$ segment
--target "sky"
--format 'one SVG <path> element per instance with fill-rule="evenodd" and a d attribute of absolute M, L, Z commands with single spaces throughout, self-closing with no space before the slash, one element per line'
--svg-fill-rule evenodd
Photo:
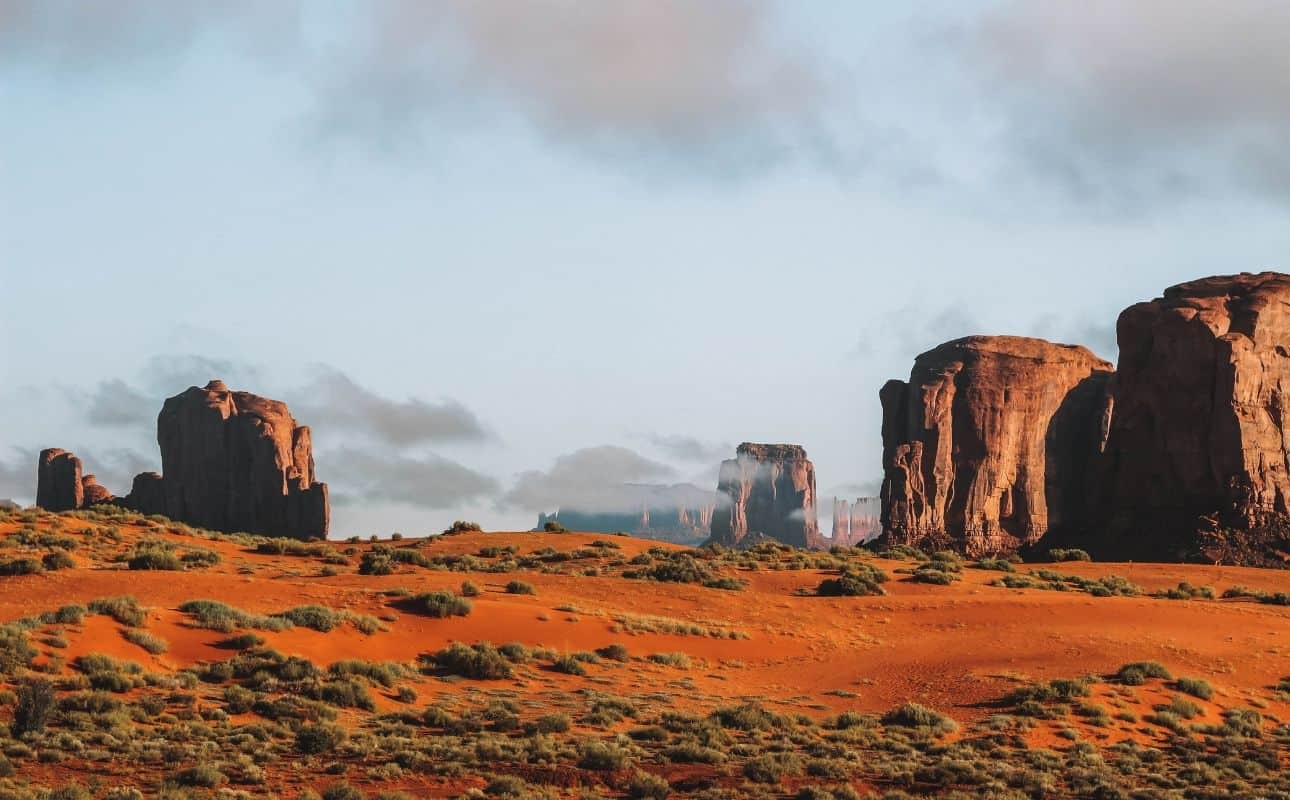
<path fill-rule="evenodd" d="M 461 518 L 495 529 L 531 527 L 538 513 L 633 482 L 715 484 L 717 467 L 740 440 L 801 443 L 815 462 L 821 497 L 875 495 L 881 475 L 879 386 L 907 375 L 916 355 L 959 335 L 1008 333 L 1081 344 L 1114 361 L 1116 314 L 1172 284 L 1205 275 L 1284 268 L 1290 240 L 1290 5 L 1276 0 L 1092 0 L 1079 4 L 960 0 L 911 4 L 654 0 L 387 0 L 253 3 L 248 0 L 0 0 L 0 497 L 34 500 L 36 451 L 52 445 L 75 451 L 106 486 L 123 495 L 134 472 L 160 468 L 154 421 L 165 397 L 210 380 L 284 400 L 313 433 L 318 476 L 332 486 L 334 535 L 434 532 Z"/>

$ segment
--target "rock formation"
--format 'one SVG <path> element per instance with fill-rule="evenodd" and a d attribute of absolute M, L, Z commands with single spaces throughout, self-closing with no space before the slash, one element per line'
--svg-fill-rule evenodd
<path fill-rule="evenodd" d="M 149 472 L 136 477 L 129 503 L 144 513 L 159 513 L 195 526 L 227 532 L 239 531 L 297 538 L 326 537 L 329 514 L 327 485 L 315 482 L 310 430 L 297 424 L 284 403 L 244 392 L 231 391 L 218 379 L 201 388 L 193 387 L 165 401 L 157 422 L 163 469 L 160 478 Z"/>
<path fill-rule="evenodd" d="M 114 494 L 103 485 L 99 484 L 95 475 L 91 474 L 82 476 L 82 506 L 85 507 L 101 503 L 110 502 L 115 499 Z"/>
<path fill-rule="evenodd" d="M 717 499 L 711 490 L 705 491 L 691 484 L 666 485 L 656 484 L 624 484 L 615 494 L 617 508 L 605 508 L 593 503 L 585 506 L 563 505 L 555 512 L 539 514 L 536 530 L 542 530 L 547 522 L 557 521 L 568 530 L 609 533 L 622 531 L 638 537 L 694 546 L 700 544 L 707 538 Z"/>
<path fill-rule="evenodd" d="M 827 544 L 818 529 L 815 471 L 803 448 L 797 445 L 743 443 L 738 446 L 736 458 L 722 462 L 717 490 L 718 504 L 711 521 L 711 542 L 729 546 L 740 546 L 761 537 L 767 537 L 797 547 L 823 548 Z"/>
<path fill-rule="evenodd" d="M 852 502 L 835 497 L 832 525 L 832 534 L 829 544 L 833 546 L 857 546 L 877 537 L 882 532 L 878 497 L 861 497 Z"/>
<path fill-rule="evenodd" d="M 1094 513 L 1105 536 L 1099 543 L 1112 556 L 1154 559 L 1204 556 L 1219 562 L 1286 566 L 1290 561 L 1290 353 L 1290 276 L 1278 273 L 1243 274 L 1190 281 L 1170 288 L 1160 298 L 1132 306 L 1121 313 L 1116 327 L 1121 356 L 1111 393 Z"/>
<path fill-rule="evenodd" d="M 881 389 L 884 480 L 882 491 L 882 540 L 889 544 L 908 544 L 930 549 L 951 548 L 974 557 L 994 553 L 1008 553 L 1035 543 L 1051 530 L 1074 529 L 1082 522 L 1086 478 L 1095 446 L 1105 387 L 1112 366 L 1082 347 L 1012 336 L 975 336 L 951 341 L 917 357 L 909 382 L 890 381 Z"/>
<path fill-rule="evenodd" d="M 82 480 L 82 462 L 73 454 L 58 448 L 50 448 L 41 451 L 38 460 L 36 505 L 48 511 L 58 512 L 78 509 L 82 507 L 84 500 L 84 490 Z"/>

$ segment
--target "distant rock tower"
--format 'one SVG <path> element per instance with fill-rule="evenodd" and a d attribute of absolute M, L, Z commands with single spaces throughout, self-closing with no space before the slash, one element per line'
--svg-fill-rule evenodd
<path fill-rule="evenodd" d="M 804 449 L 800 445 L 743 443 L 738 446 L 736 458 L 724 461 L 721 465 L 717 490 L 719 503 L 711 522 L 711 543 L 733 546 L 745 545 L 761 537 L 766 537 L 797 547 L 822 548 L 827 545 L 818 528 L 815 470 Z"/>

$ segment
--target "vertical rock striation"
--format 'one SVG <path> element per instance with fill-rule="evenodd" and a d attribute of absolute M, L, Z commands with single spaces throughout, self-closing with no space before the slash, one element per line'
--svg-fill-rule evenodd
<path fill-rule="evenodd" d="M 743 443 L 738 446 L 736 458 L 722 462 L 717 490 L 719 504 L 711 519 L 711 542 L 731 546 L 738 546 L 759 535 L 798 547 L 823 548 L 826 543 L 818 529 L 815 471 L 803 448 L 797 445 Z"/>
<path fill-rule="evenodd" d="M 163 467 L 161 478 L 149 472 L 136 477 L 130 503 L 145 513 L 159 513 L 193 525 L 226 532 L 240 531 L 297 538 L 326 537 L 329 513 L 327 485 L 315 481 L 310 429 L 297 424 L 284 403 L 245 392 L 231 391 L 218 379 L 201 388 L 194 387 L 166 400 L 158 419 L 158 435 Z"/>
<path fill-rule="evenodd" d="M 882 539 L 889 544 L 908 544 L 932 549 L 951 548 L 974 557 L 994 553 L 1008 553 L 1035 543 L 1052 530 L 1074 530 L 1081 523 L 1085 506 L 1085 481 L 1096 447 L 1097 427 L 1112 366 L 1082 347 L 1012 336 L 973 336 L 946 343 L 917 357 L 909 382 L 890 381 L 881 389 L 884 480 L 882 491 Z"/>
<path fill-rule="evenodd" d="M 84 503 L 84 492 L 81 460 L 71 453 L 58 448 L 50 448 L 41 451 L 38 460 L 36 505 L 48 511 L 58 512 L 79 509 Z"/>
<path fill-rule="evenodd" d="M 1204 278 L 1168 288 L 1160 298 L 1131 306 L 1120 315 L 1117 327 L 1120 357 L 1109 406 L 1093 512 L 1104 535 L 1100 548 L 1113 556 L 1160 559 L 1204 556 L 1213 561 L 1273 566 L 1290 564 L 1290 276 L 1269 272 Z"/>

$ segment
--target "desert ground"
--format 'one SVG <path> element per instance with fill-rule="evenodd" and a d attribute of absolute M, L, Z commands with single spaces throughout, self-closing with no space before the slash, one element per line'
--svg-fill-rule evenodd
<path fill-rule="evenodd" d="M 0 520 L 0 619 L 5 625 L 4 796 L 114 797 L 230 795 L 297 797 L 460 797 L 844 797 L 874 795 L 1182 797 L 1186 787 L 1223 783 L 1229 796 L 1286 797 L 1290 760 L 1290 616 L 1288 572 L 1224 566 L 1063 561 L 1056 563 L 976 562 L 902 551 L 882 555 L 851 548 L 824 553 L 763 546 L 747 552 L 692 550 L 617 534 L 460 531 L 423 539 L 306 543 L 208 532 L 115 510 L 54 513 L 11 511 Z M 821 583 L 861 575 L 860 596 L 821 596 Z M 39 686 L 52 693 L 40 717 Z"/>

